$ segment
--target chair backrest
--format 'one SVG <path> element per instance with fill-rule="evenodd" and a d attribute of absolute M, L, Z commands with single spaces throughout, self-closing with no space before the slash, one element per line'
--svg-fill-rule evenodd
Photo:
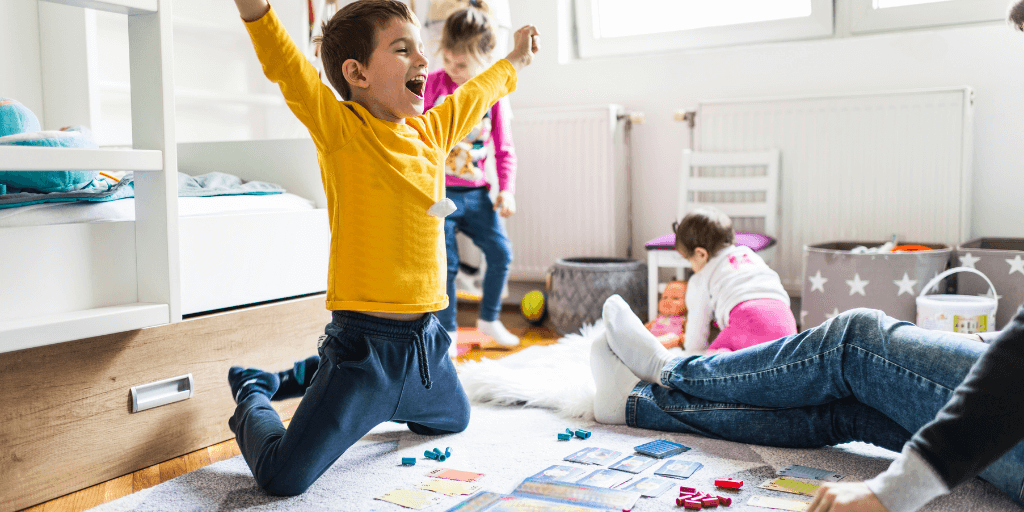
<path fill-rule="evenodd" d="M 779 234 L 779 172 L 780 152 L 776 149 L 754 152 L 732 152 L 726 153 L 696 152 L 688 149 L 683 151 L 678 201 L 677 221 L 688 212 L 702 206 L 710 206 L 718 209 L 733 219 L 734 230 L 738 232 L 750 231 L 759 232 L 777 238 Z"/>

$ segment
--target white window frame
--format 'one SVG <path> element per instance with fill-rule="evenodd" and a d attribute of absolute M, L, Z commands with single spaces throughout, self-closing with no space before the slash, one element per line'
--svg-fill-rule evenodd
<path fill-rule="evenodd" d="M 595 38 L 594 7 L 595 0 L 574 0 L 578 50 L 580 58 L 716 47 L 754 43 L 797 40 L 832 36 L 834 32 L 834 10 L 832 0 L 812 0 L 812 14 L 806 17 L 776 20 L 631 36 L 608 38 Z"/>
<path fill-rule="evenodd" d="M 848 0 L 850 27 L 851 33 L 857 34 L 953 25 L 1001 20 L 1005 19 L 1010 0 L 950 0 L 938 2 L 877 9 L 873 9 L 873 0 Z"/>

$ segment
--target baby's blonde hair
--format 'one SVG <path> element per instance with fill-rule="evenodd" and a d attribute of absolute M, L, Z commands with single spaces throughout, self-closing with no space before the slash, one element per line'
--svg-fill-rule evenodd
<path fill-rule="evenodd" d="M 469 0 L 469 6 L 453 13 L 446 19 L 442 34 L 440 48 L 456 54 L 472 55 L 484 62 L 488 62 L 496 45 L 496 27 L 487 4 L 482 0 Z"/>

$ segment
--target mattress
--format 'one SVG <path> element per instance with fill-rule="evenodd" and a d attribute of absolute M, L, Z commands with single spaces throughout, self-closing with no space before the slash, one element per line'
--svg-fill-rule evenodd
<path fill-rule="evenodd" d="M 129 198 L 106 202 L 44 203 L 0 210 L 0 228 L 103 222 L 134 221 L 135 215 L 135 198 Z M 234 214 L 247 214 L 311 210 L 315 208 L 313 202 L 293 194 L 284 193 L 280 194 L 216 196 L 210 197 L 178 197 L 179 217 L 189 217 Z"/>

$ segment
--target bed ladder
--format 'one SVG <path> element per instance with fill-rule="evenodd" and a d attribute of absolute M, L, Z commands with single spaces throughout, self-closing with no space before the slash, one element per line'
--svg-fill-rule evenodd
<path fill-rule="evenodd" d="M 0 170 L 32 171 L 59 170 L 125 170 L 135 172 L 135 221 L 137 297 L 134 302 L 13 320 L 0 320 L 0 352 L 7 352 L 181 321 L 179 263 L 177 175 L 172 68 L 172 23 L 171 0 L 38 0 L 122 14 L 128 16 L 133 149 L 80 149 L 0 146 Z M 39 265 L 77 255 L 40 255 Z M 0 293 L 20 293 L 7 288 Z"/>

